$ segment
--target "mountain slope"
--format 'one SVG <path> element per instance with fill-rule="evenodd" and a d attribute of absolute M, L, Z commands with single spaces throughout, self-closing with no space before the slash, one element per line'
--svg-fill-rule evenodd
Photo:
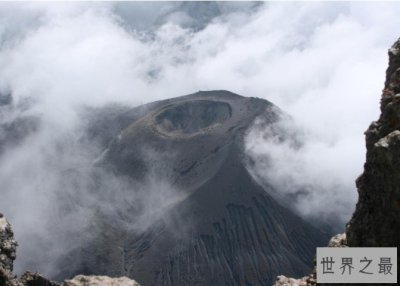
<path fill-rule="evenodd" d="M 80 273 L 116 276 L 124 275 L 133 277 L 143 285 L 269 285 L 278 273 L 284 272 L 293 275 L 303 275 L 311 268 L 315 247 L 327 244 L 328 236 L 301 219 L 270 196 L 268 192 L 273 190 L 264 189 L 253 180 L 244 165 L 243 138 L 247 130 L 257 116 L 263 116 L 268 123 L 276 122 L 281 112 L 269 102 L 259 99 L 242 97 L 226 91 L 210 91 L 153 103 L 111 117 L 114 119 L 103 120 L 91 129 L 93 134 L 103 134 L 97 130 L 109 130 L 106 137 L 113 138 L 102 158 L 97 163 L 98 167 L 111 170 L 117 174 L 138 181 L 151 175 L 169 183 L 174 190 L 173 194 L 164 198 L 165 203 L 142 229 L 124 227 L 105 215 L 99 214 L 97 223 L 91 230 L 97 238 L 66 257 L 60 265 L 60 279 Z M 126 216 L 125 223 L 133 223 L 146 205 L 138 203 Z M 135 194 L 149 190 L 132 190 Z"/>

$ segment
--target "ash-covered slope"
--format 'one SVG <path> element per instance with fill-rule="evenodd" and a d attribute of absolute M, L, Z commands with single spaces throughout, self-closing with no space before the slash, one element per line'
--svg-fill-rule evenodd
<path fill-rule="evenodd" d="M 23 100 L 17 104 L 13 102 L 13 99 L 11 93 L 2 93 L 0 90 L 0 158 L 6 150 L 13 146 L 17 146 L 22 141 L 30 135 L 38 130 L 40 123 L 39 118 L 32 115 L 23 114 L 24 111 L 28 109 L 31 103 L 27 100 Z"/>
<path fill-rule="evenodd" d="M 163 178 L 176 191 L 172 197 L 165 196 L 166 202 L 159 214 L 152 217 L 152 222 L 141 230 L 122 227 L 108 217 L 99 215 L 99 220 L 92 230 L 96 235 L 95 240 L 67 256 L 60 265 L 60 278 L 70 277 L 76 274 L 95 274 L 132 277 L 144 285 L 270 285 L 278 273 L 288 273 L 301 276 L 311 269 L 316 246 L 325 245 L 329 237 L 301 219 L 276 201 L 268 194 L 269 190 L 258 185 L 249 174 L 244 164 L 243 140 L 246 130 L 259 115 L 271 123 L 279 119 L 280 111 L 270 103 L 264 100 L 244 97 L 225 91 L 209 91 L 153 103 L 127 111 L 110 113 L 110 117 L 101 119 L 90 131 L 105 144 L 111 139 L 108 149 L 97 163 L 99 167 L 113 170 L 116 174 L 138 180 L 151 174 Z M 134 222 L 138 210 L 134 206 L 129 214 L 121 214 L 127 217 L 126 223 Z"/>

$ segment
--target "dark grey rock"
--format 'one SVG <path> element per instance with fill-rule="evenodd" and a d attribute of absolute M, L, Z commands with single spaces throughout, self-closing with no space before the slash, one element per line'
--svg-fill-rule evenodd
<path fill-rule="evenodd" d="M 1 268 L 7 271 L 12 272 L 13 268 L 13 262 L 16 257 L 16 250 L 17 244 L 14 238 L 14 234 L 10 224 L 8 222 L 4 216 L 0 212 L 0 268 Z"/>
<path fill-rule="evenodd" d="M 359 199 L 353 216 L 348 225 L 347 233 L 349 246 L 360 247 L 384 246 L 393 247 L 400 245 L 400 196 L 400 73 L 400 39 L 389 49 L 389 66 L 387 70 L 385 86 L 382 94 L 381 105 L 381 114 L 379 120 L 372 123 L 366 133 L 366 141 L 367 149 L 366 162 L 364 166 L 364 172 L 357 180 Z"/>

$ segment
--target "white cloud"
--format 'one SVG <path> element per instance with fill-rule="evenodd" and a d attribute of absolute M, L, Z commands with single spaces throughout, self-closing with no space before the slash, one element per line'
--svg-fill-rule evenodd
<path fill-rule="evenodd" d="M 205 28 L 197 32 L 171 23 L 157 27 L 157 17 L 152 17 L 148 24 L 153 30 L 143 30 L 143 16 L 147 13 L 159 16 L 174 10 L 176 5 L 168 5 L 158 8 L 153 5 L 123 13 L 124 7 L 108 3 L 29 3 L 1 3 L 0 8 L 0 91 L 11 90 L 16 102 L 32 97 L 35 103 L 29 113 L 42 115 L 41 131 L 7 153 L 0 161 L 0 174 L 1 194 L 9 194 L 9 200 L 0 200 L 0 207 L 13 219 L 17 235 L 27 235 L 22 229 L 34 231 L 36 222 L 46 219 L 46 207 L 53 207 L 48 195 L 60 188 L 59 174 L 62 169 L 83 164 L 68 160 L 77 150 L 70 150 L 60 158 L 56 156 L 60 143 L 67 137 L 72 147 L 78 139 L 80 121 L 77 112 L 81 105 L 98 106 L 115 101 L 135 105 L 203 90 L 226 89 L 243 95 L 264 98 L 273 102 L 292 116 L 295 123 L 304 133 L 305 142 L 300 152 L 286 144 L 280 145 L 262 137 L 268 130 L 255 128 L 248 139 L 248 153 L 257 158 L 271 157 L 277 172 L 272 183 L 289 193 L 298 187 L 311 186 L 321 192 L 311 194 L 295 207 L 308 217 L 316 214 L 331 215 L 338 208 L 343 215 L 342 222 L 347 219 L 356 200 L 354 180 L 361 173 L 364 160 L 364 143 L 363 132 L 378 115 L 378 104 L 387 62 L 387 49 L 398 37 L 400 7 L 398 3 L 282 3 L 268 2 L 253 13 L 248 9 L 230 11 L 216 18 Z M 259 178 L 270 179 L 271 175 L 262 161 L 255 161 Z M 19 256 L 22 260 L 32 254 L 26 239 L 22 239 Z M 93 154 L 81 154 L 81 160 L 93 159 Z M 187 19 L 179 13 L 179 19 Z"/>

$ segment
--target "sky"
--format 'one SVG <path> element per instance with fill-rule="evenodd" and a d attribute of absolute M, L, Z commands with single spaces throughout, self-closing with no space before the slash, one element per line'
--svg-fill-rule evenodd
<path fill-rule="evenodd" d="M 249 170 L 261 184 L 266 180 L 283 194 L 303 193 L 290 206 L 307 219 L 322 218 L 341 226 L 348 221 L 358 198 L 354 181 L 362 171 L 365 157 L 364 131 L 379 115 L 379 100 L 384 81 L 388 49 L 400 35 L 400 4 L 395 2 L 321 2 L 211 3 L 201 5 L 175 2 L 147 3 L 76 2 L 72 3 L 0 3 L 0 96 L 11 94 L 14 99 L 10 105 L 0 106 L 0 119 L 5 125 L 21 118 L 39 118 L 38 128 L 18 144 L 9 147 L 0 157 L 0 209 L 12 222 L 20 244 L 18 269 L 39 267 L 41 272 L 52 273 L 43 262 L 36 265 L 27 258 L 38 253 L 43 234 L 49 234 L 48 210 L 54 207 L 55 195 L 64 186 L 63 171 L 83 166 L 92 160 L 100 150 L 88 150 L 80 144 L 82 122 L 80 114 L 82 106 L 98 107 L 114 102 L 133 106 L 204 90 L 224 89 L 246 96 L 262 98 L 273 102 L 291 118 L 273 127 L 267 128 L 257 121 L 246 136 L 246 152 L 256 162 Z M 271 133 L 272 129 L 285 131 L 301 142 L 300 147 L 291 139 L 282 142 Z M 68 226 L 74 225 L 73 218 L 64 218 Z M 5 128 L 0 129 L 0 138 L 4 137 Z"/>

